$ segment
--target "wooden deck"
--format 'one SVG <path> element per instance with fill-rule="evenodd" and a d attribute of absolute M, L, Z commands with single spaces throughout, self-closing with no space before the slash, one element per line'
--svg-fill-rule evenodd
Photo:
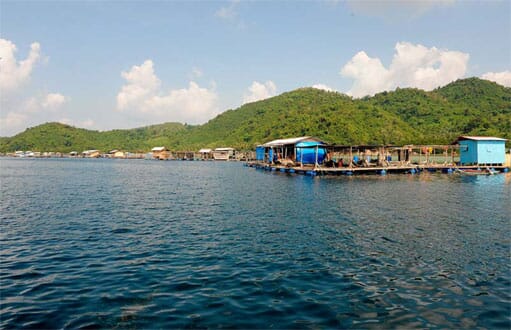
<path fill-rule="evenodd" d="M 245 166 L 268 171 L 315 176 L 322 175 L 345 175 L 349 176 L 354 175 L 375 175 L 398 174 L 417 174 L 423 171 L 444 173 L 448 174 L 453 173 L 458 169 L 472 169 L 485 168 L 482 166 L 459 166 L 451 164 L 393 164 L 383 167 L 368 166 L 370 167 L 328 167 L 308 165 L 306 166 L 292 167 L 273 164 L 268 164 L 257 162 L 246 162 Z M 500 172 L 507 172 L 511 169 L 505 166 L 492 166 L 492 168 Z"/>

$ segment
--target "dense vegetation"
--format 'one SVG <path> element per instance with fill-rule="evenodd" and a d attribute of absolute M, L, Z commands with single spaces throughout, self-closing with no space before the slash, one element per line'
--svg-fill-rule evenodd
<path fill-rule="evenodd" d="M 146 151 L 155 146 L 164 145 L 173 150 L 194 150 L 204 147 L 232 146 L 238 149 L 252 149 L 257 144 L 278 138 L 309 135 L 320 137 L 329 143 L 344 144 L 450 144 L 458 135 L 480 135 L 497 136 L 511 139 L 511 88 L 506 88 L 495 83 L 474 78 L 457 81 L 430 92 L 414 89 L 398 89 L 392 92 L 385 92 L 358 100 L 339 93 L 309 88 L 298 89 L 269 99 L 244 105 L 237 109 L 224 112 L 204 125 L 196 126 L 169 123 L 134 129 L 99 132 L 76 128 L 56 123 L 50 123 L 31 128 L 13 137 L 0 139 L 0 152 L 19 150 L 50 151 L 63 151 L 97 149 L 105 151 L 115 149 L 134 151 Z"/>

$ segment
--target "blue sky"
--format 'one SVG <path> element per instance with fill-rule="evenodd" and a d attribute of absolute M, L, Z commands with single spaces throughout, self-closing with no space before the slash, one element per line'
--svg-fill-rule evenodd
<path fill-rule="evenodd" d="M 359 97 L 398 87 L 414 87 L 430 90 L 460 78 L 477 76 L 511 87 L 511 1 L 495 1 L 418 0 L 412 1 L 190 1 L 2 1 L 0 5 L 0 85 L 1 91 L 0 136 L 11 136 L 29 127 L 50 121 L 59 121 L 79 127 L 102 130 L 137 127 L 171 121 L 201 124 L 226 110 L 301 87 L 312 86 L 336 91 Z"/>

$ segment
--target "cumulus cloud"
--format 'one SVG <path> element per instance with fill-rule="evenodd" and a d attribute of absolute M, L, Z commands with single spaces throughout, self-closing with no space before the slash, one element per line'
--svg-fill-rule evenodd
<path fill-rule="evenodd" d="M 50 93 L 26 98 L 9 100 L 2 100 L 2 108 L 0 120 L 0 133 L 3 135 L 11 135 L 31 125 L 38 124 L 49 121 L 55 120 L 62 115 L 62 108 L 69 100 L 69 98 L 59 93 Z"/>
<path fill-rule="evenodd" d="M 387 69 L 378 58 L 371 58 L 363 51 L 356 54 L 341 70 L 342 76 L 354 79 L 353 85 L 347 94 L 357 97 L 374 94 L 386 90 L 391 90 L 397 87 L 412 87 L 429 90 L 446 84 L 464 76 L 467 70 L 469 55 L 462 52 L 439 49 L 435 47 L 429 48 L 419 44 L 415 45 L 404 42 L 396 43 L 394 57 L 390 65 Z"/>
<path fill-rule="evenodd" d="M 506 87 L 511 87 L 511 71 L 505 71 L 501 72 L 489 72 L 482 75 L 481 78 L 484 79 L 496 82 L 497 83 Z"/>
<path fill-rule="evenodd" d="M 130 107 L 143 107 L 144 102 L 149 98 L 153 97 L 160 89 L 161 82 L 155 74 L 153 67 L 153 62 L 150 60 L 146 60 L 141 66 L 133 66 L 130 71 L 121 73 L 121 75 L 127 82 L 121 89 L 117 96 L 117 106 L 120 111 Z"/>
<path fill-rule="evenodd" d="M 44 93 L 38 92 L 35 95 L 23 87 L 29 83 L 32 74 L 37 65 L 41 60 L 41 47 L 39 43 L 35 42 L 31 44 L 30 49 L 25 59 L 19 59 L 16 57 L 18 49 L 16 45 L 10 40 L 0 38 L 0 110 L 0 135 L 12 135 L 30 125 L 37 124 L 47 121 L 55 120 L 61 109 L 69 100 L 69 98 L 59 93 Z"/>
<path fill-rule="evenodd" d="M 188 88 L 185 88 L 164 92 L 161 87 L 161 82 L 154 72 L 153 63 L 151 60 L 146 60 L 141 66 L 134 66 L 127 72 L 122 72 L 121 75 L 127 82 L 121 89 L 117 96 L 117 106 L 118 110 L 125 112 L 150 122 L 159 121 L 173 121 L 186 122 L 196 124 L 205 122 L 218 113 L 217 100 L 217 95 L 214 89 L 209 89 L 201 87 L 194 81 L 189 82 Z"/>
<path fill-rule="evenodd" d="M 457 2 L 457 0 L 400 0 L 372 1 L 346 0 L 347 4 L 355 14 L 363 15 L 382 18 L 388 20 L 409 20 L 421 16 L 432 9 L 451 6 Z"/>
<path fill-rule="evenodd" d="M 248 92 L 244 95 L 243 102 L 244 104 L 261 100 L 271 97 L 276 95 L 277 88 L 274 82 L 270 80 L 262 83 L 255 81 L 252 84 L 248 89 Z"/>
<path fill-rule="evenodd" d="M 53 112 L 58 111 L 67 101 L 68 103 L 69 98 L 59 93 L 49 93 L 47 94 L 29 98 L 22 102 L 18 109 L 20 112 L 27 113 L 43 113 L 48 111 Z"/>
<path fill-rule="evenodd" d="M 45 109 L 55 110 L 59 108 L 65 103 L 67 102 L 68 98 L 63 95 L 59 93 L 48 93 L 44 98 L 41 103 L 42 107 Z"/>
<path fill-rule="evenodd" d="M 40 59 L 41 56 L 40 51 L 40 44 L 36 42 L 32 43 L 30 47 L 30 51 L 26 59 L 18 61 L 16 57 L 17 48 L 15 44 L 9 40 L 4 39 L 0 39 L 0 89 L 2 90 L 2 94 L 15 90 L 28 81 L 35 65 Z"/>
<path fill-rule="evenodd" d="M 334 89 L 324 84 L 316 84 L 311 87 L 313 88 L 323 90 L 330 92 L 336 91 Z"/>

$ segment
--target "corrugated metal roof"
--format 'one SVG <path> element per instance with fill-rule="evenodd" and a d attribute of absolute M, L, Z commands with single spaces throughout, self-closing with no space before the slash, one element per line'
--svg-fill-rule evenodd
<path fill-rule="evenodd" d="M 454 142 L 457 142 L 461 140 L 467 140 L 484 141 L 507 141 L 507 139 L 495 137 L 476 136 L 461 136 Z"/>
<path fill-rule="evenodd" d="M 319 139 L 314 137 L 308 136 L 305 136 L 301 137 L 289 138 L 283 139 L 279 139 L 268 142 L 264 144 L 263 145 L 263 146 L 268 147 L 276 146 L 289 145 L 295 144 L 299 142 L 307 141 L 324 142 Z"/>
<path fill-rule="evenodd" d="M 209 153 L 213 150 L 211 149 L 201 149 L 200 148 L 199 153 Z"/>
<path fill-rule="evenodd" d="M 215 151 L 231 151 L 235 149 L 233 148 L 227 147 L 223 147 L 221 148 L 216 148 Z"/>
<path fill-rule="evenodd" d="M 151 151 L 163 151 L 167 149 L 164 147 L 155 147 L 151 149 L 153 150 Z"/>

